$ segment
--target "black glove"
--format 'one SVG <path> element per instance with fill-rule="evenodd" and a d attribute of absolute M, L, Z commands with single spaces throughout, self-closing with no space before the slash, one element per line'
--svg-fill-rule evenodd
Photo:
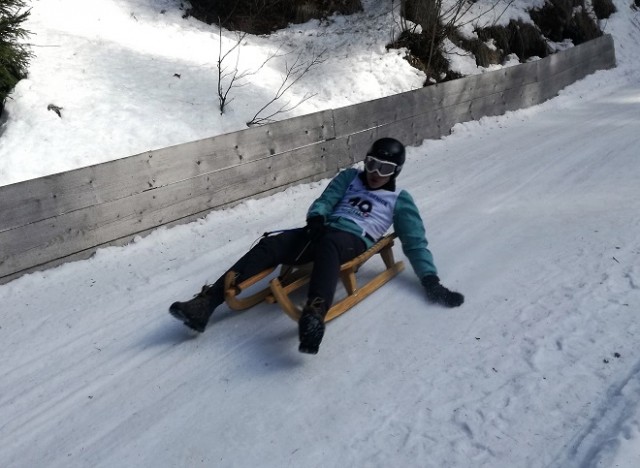
<path fill-rule="evenodd" d="M 425 289 L 428 300 L 446 307 L 457 307 L 463 304 L 464 300 L 464 297 L 461 293 L 452 291 L 440 284 L 440 279 L 435 275 L 428 275 L 422 278 L 421 283 Z"/>
<path fill-rule="evenodd" d="M 316 215 L 307 219 L 307 224 L 305 230 L 310 241 L 314 242 L 321 238 L 325 231 L 325 220 L 324 216 L 320 215 Z"/>

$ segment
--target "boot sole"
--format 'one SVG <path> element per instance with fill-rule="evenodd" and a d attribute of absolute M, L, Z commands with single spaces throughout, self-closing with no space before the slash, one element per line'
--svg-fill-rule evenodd
<path fill-rule="evenodd" d="M 170 308 L 169 313 L 175 318 L 183 323 L 184 325 L 193 330 L 200 333 L 204 332 L 206 326 L 192 322 L 189 318 L 185 317 L 180 309 L 176 308 Z"/>
<path fill-rule="evenodd" d="M 312 354 L 318 354 L 319 346 L 324 336 L 325 326 L 322 318 L 313 315 L 303 316 L 299 322 L 299 335 L 300 341 L 299 350 L 301 353 Z"/>

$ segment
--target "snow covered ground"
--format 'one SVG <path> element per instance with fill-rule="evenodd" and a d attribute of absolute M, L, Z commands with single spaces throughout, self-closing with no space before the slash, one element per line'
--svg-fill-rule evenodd
<path fill-rule="evenodd" d="M 102 249 L 91 259 L 26 276 L 0 287 L 0 461 L 1 467 L 244 466 L 383 467 L 640 467 L 640 359 L 638 355 L 640 296 L 640 20 L 638 12 L 617 0 L 618 12 L 606 25 L 615 40 L 619 67 L 587 77 L 544 105 L 456 126 L 451 136 L 412 148 L 399 182 L 411 192 L 424 215 L 430 242 L 443 283 L 466 294 L 466 304 L 452 311 L 428 304 L 410 269 L 330 325 L 318 356 L 298 354 L 296 325 L 275 306 L 261 305 L 239 314 L 220 307 L 205 334 L 196 337 L 165 312 L 172 300 L 189 298 L 205 282 L 214 280 L 265 231 L 297 225 L 325 183 L 303 185 L 266 199 L 249 201 L 188 225 L 160 230 L 128 246 Z M 85 155 L 121 156 L 206 135 L 223 121 L 210 109 L 215 103 L 208 90 L 215 80 L 197 76 L 203 62 L 183 60 L 174 42 L 216 35 L 215 31 L 168 9 L 175 2 L 131 0 L 93 1 L 51 0 L 33 2 L 33 20 L 52 55 L 69 54 L 67 63 L 36 59 L 32 78 L 19 86 L 0 140 L 0 165 L 5 183 L 88 162 Z M 71 32 L 44 28 L 44 18 L 73 5 L 79 21 L 66 21 Z M 364 85 L 363 100 L 404 88 L 410 79 L 396 75 L 397 84 Z M 110 27 L 110 18 L 144 30 L 148 41 L 134 41 Z M 328 107 L 357 100 L 346 80 L 333 97 L 322 93 Z M 381 48 L 368 50 L 381 61 L 388 60 L 395 75 L 414 74 L 399 61 Z M 53 78 L 71 67 L 86 71 L 86 80 L 73 86 Z M 149 84 L 164 72 L 175 86 L 172 100 Z M 243 122 L 242 105 L 253 98 L 238 95 L 236 124 Z M 65 108 L 62 120 L 46 108 L 49 100 Z M 190 72 L 201 88 L 182 89 Z M 96 150 L 105 148 L 105 140 L 113 143 L 110 155 Z M 250 38 L 253 43 L 269 44 L 268 38 Z M 168 13 L 153 14 L 162 3 Z M 311 23 L 288 30 L 310 30 Z M 101 43 L 104 55 L 93 56 Z"/>

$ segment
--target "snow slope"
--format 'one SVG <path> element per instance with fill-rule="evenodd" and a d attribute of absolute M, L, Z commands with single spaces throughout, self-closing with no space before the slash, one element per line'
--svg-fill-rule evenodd
<path fill-rule="evenodd" d="M 275 306 L 261 305 L 239 314 L 220 307 L 206 332 L 196 337 L 165 312 L 172 300 L 189 298 L 205 282 L 214 280 L 265 231 L 298 225 L 324 182 L 296 187 L 267 199 L 253 200 L 187 225 L 160 230 L 125 247 L 102 249 L 91 259 L 19 278 L 0 289 L 0 464 L 7 467 L 245 466 L 380 467 L 636 467 L 640 462 L 640 361 L 636 354 L 640 325 L 640 185 L 640 77 L 638 12 L 623 9 L 609 24 L 616 41 L 619 68 L 594 74 L 564 91 L 560 97 L 534 108 L 456 126 L 451 136 L 412 148 L 399 182 L 412 193 L 424 216 L 431 246 L 444 283 L 466 294 L 466 304 L 452 311 L 428 304 L 410 269 L 330 325 L 318 356 L 298 354 L 296 325 Z"/>

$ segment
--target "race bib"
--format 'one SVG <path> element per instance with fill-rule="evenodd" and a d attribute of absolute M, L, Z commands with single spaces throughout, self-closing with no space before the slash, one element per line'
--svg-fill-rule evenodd
<path fill-rule="evenodd" d="M 344 197 L 338 204 L 332 213 L 331 218 L 339 217 L 349 219 L 363 229 L 363 235 L 367 234 L 376 240 L 384 236 L 389 228 L 393 223 L 393 213 L 399 192 L 393 192 L 386 190 L 380 190 L 372 191 L 368 190 L 358 175 L 356 175 L 348 187 Z"/>

